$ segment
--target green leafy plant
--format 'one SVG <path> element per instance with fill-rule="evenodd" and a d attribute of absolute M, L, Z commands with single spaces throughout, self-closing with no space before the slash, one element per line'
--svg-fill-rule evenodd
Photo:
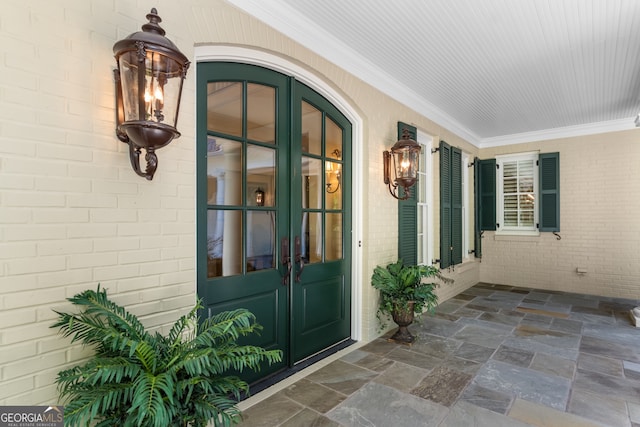
<path fill-rule="evenodd" d="M 424 265 L 405 265 L 402 259 L 384 266 L 376 266 L 371 279 L 372 286 L 380 292 L 380 299 L 377 314 L 381 329 L 387 327 L 383 317 L 393 314 L 394 310 L 410 310 L 409 302 L 413 302 L 413 312 L 418 316 L 426 310 L 431 313 L 437 307 L 438 297 L 435 290 L 439 283 L 422 281 L 425 278 L 434 277 L 448 283 L 453 280 L 443 277 L 436 267 Z"/>
<path fill-rule="evenodd" d="M 237 338 L 261 330 L 253 314 L 243 309 L 220 313 L 199 323 L 197 313 L 201 307 L 200 302 L 186 315 L 179 318 L 166 336 L 148 333 L 138 318 L 108 299 L 106 291 L 98 286 L 97 291 L 87 290 L 67 300 L 83 309 L 77 314 L 56 312 L 60 318 L 51 328 L 59 328 L 64 335 L 95 349 L 95 354 L 84 364 L 59 372 L 56 382 L 61 396 L 65 401 L 65 425 L 122 426 L 168 427 L 179 426 L 204 427 L 211 421 L 215 426 L 228 426 L 240 420 L 240 413 L 236 406 L 243 392 L 248 394 L 248 384 L 236 376 L 227 374 L 232 370 L 240 372 L 247 368 L 257 370 L 262 362 L 274 363 L 282 359 L 280 350 L 265 350 L 261 347 L 237 344 Z"/>

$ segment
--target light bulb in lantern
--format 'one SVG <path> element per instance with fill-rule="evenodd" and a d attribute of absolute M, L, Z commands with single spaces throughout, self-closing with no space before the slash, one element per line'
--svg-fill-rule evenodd
<path fill-rule="evenodd" d="M 154 92 L 154 96 L 156 103 L 156 109 L 161 110 L 163 107 L 163 92 L 160 87 L 156 87 Z"/>
<path fill-rule="evenodd" d="M 409 169 L 410 165 L 410 162 L 408 160 L 404 159 L 401 162 L 401 168 L 403 172 L 405 172 Z"/>
<path fill-rule="evenodd" d="M 162 122 L 164 119 L 164 115 L 162 114 L 162 110 L 164 106 L 164 96 L 162 88 L 159 86 L 155 86 L 157 87 L 150 89 L 153 91 L 153 95 L 150 94 L 150 90 L 147 88 L 144 93 L 145 109 L 147 113 L 147 118 L 155 117 L 158 122 Z"/>

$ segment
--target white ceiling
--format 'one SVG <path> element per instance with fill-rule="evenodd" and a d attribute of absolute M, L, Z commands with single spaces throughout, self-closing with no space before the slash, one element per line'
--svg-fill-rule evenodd
<path fill-rule="evenodd" d="M 481 147 L 633 128 L 635 117 L 640 110 L 640 0 L 395 0 L 226 0 L 438 123 Z"/>

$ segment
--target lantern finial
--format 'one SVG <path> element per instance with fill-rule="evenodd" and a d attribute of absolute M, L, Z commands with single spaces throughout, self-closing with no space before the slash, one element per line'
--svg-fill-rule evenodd
<path fill-rule="evenodd" d="M 143 31 L 155 33 L 163 36 L 166 34 L 165 30 L 160 27 L 159 24 L 162 20 L 158 14 L 156 8 L 152 8 L 149 14 L 145 15 L 148 20 L 150 22 L 142 26 Z"/>

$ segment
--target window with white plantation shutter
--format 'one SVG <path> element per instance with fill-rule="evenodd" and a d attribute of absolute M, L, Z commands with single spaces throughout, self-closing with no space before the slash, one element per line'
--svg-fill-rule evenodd
<path fill-rule="evenodd" d="M 538 221 L 538 153 L 527 153 L 523 154 L 496 157 L 497 173 L 498 182 L 497 187 L 498 194 L 497 225 L 497 232 L 536 233 Z"/>

